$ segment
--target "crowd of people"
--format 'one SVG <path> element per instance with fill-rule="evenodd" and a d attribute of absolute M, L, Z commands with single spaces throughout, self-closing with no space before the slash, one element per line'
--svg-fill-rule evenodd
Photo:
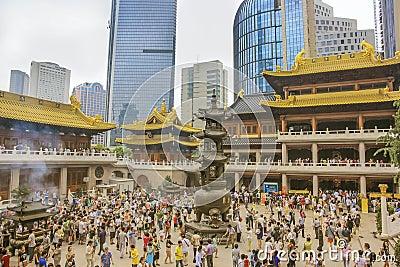
<path fill-rule="evenodd" d="M 353 240 L 360 235 L 361 217 L 358 206 L 358 193 L 349 191 L 321 192 L 319 197 L 276 194 L 267 197 L 263 206 L 259 205 L 261 193 L 252 194 L 244 190 L 232 193 L 229 221 L 222 225 L 227 228 L 225 234 L 221 236 L 203 237 L 196 232 L 187 234 L 185 224 L 193 218 L 191 205 L 180 205 L 180 203 L 190 203 L 188 195 L 176 196 L 171 195 L 165 196 L 155 192 L 147 194 L 142 189 L 110 195 L 104 198 L 98 195 L 75 198 L 69 203 L 60 204 L 60 212 L 33 227 L 49 230 L 39 242 L 35 235 L 35 229 L 30 230 L 27 240 L 17 253 L 19 266 L 26 266 L 31 262 L 38 266 L 61 266 L 61 262 L 67 267 L 77 266 L 73 243 L 84 247 L 86 263 L 86 267 L 110 267 L 114 262 L 116 257 L 122 258 L 129 257 L 133 267 L 153 267 L 173 263 L 178 266 L 214 267 L 221 250 L 231 249 L 232 267 L 283 266 L 296 266 L 300 260 L 305 260 L 305 266 L 314 267 L 326 266 L 323 249 L 340 250 L 338 262 L 344 266 L 371 266 L 377 256 L 389 256 L 391 252 L 387 243 L 383 244 L 380 251 L 372 252 L 370 244 L 366 243 L 356 258 L 351 255 Z M 1 266 L 9 267 L 10 255 L 7 250 L 10 244 L 9 230 L 17 228 L 11 220 L 4 220 L 1 226 L 0 251 Z M 304 259 L 287 255 L 288 261 L 283 261 L 281 251 L 311 251 L 315 248 L 316 253 L 306 253 Z M 113 255 L 110 248 L 116 248 L 119 255 Z M 306 231 L 306 225 L 312 225 L 312 233 L 309 226 Z M 344 205 L 345 209 L 337 208 Z"/>

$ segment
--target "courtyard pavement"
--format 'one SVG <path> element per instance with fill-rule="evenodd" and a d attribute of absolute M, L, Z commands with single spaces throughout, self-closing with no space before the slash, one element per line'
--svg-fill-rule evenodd
<path fill-rule="evenodd" d="M 354 250 L 362 249 L 362 245 L 367 242 L 371 245 L 371 249 L 377 253 L 382 245 L 382 241 L 374 237 L 373 232 L 376 231 L 375 220 L 375 214 L 370 213 L 368 214 L 362 214 L 362 218 L 360 230 L 360 234 L 356 236 L 352 239 L 351 245 Z M 214 267 L 227 267 L 232 266 L 231 248 L 227 248 L 223 245 L 218 245 L 218 258 L 214 258 Z M 131 266 L 131 260 L 128 255 L 124 255 L 124 259 L 120 259 L 120 252 L 116 250 L 115 245 L 108 245 L 113 256 L 115 266 Z M 86 266 L 85 255 L 85 250 L 86 246 L 75 243 L 72 246 L 76 256 L 76 263 L 77 267 L 82 267 Z M 314 239 L 314 232 L 312 226 L 312 212 L 307 210 L 306 214 L 307 216 L 305 226 L 305 232 L 307 236 L 308 232 Z M 239 245 L 241 252 L 250 256 L 249 252 L 247 252 L 246 236 L 243 232 L 242 237 L 242 241 Z M 162 249 L 160 253 L 160 266 L 175 266 L 175 263 L 171 264 L 164 264 L 165 252 L 165 245 L 161 243 Z M 343 266 L 343 262 L 330 261 L 326 255 L 326 266 Z M 137 247 L 139 251 L 139 255 L 143 255 L 143 240 L 137 240 Z M 62 248 L 62 259 L 61 266 L 65 266 L 65 253 L 67 249 L 65 242 Z M 177 232 L 172 230 L 172 240 L 175 245 L 178 240 Z M 189 255 L 189 266 L 196 266 L 192 263 L 193 255 L 192 248 L 190 248 Z M 297 244 L 300 251 L 302 251 L 304 239 L 300 237 Z M 11 262 L 11 266 L 17 266 L 17 257 L 13 256 Z M 313 249 L 317 252 L 318 240 L 313 239 Z M 100 265 L 100 257 L 96 253 L 95 258 L 95 265 Z M 265 206 L 257 206 L 256 209 L 260 212 L 265 213 Z M 256 249 L 257 243 L 255 234 L 252 241 L 252 247 Z M 327 250 L 329 246 L 324 236 L 324 246 L 323 248 Z M 305 266 L 305 262 L 298 261 L 295 266 Z M 244 209 L 242 204 L 241 211 L 242 218 L 245 213 Z M 281 266 L 286 266 L 287 262 L 282 262 Z M 380 263 L 376 263 L 375 266 L 384 266 Z M 175 246 L 172 246 L 172 254 L 173 256 Z M 298 212 L 296 212 L 296 221 L 299 215 Z M 36 266 L 32 263 L 27 266 Z M 351 261 L 350 267 L 354 265 Z M 391 254 L 393 254 L 393 250 L 390 250 Z M 51 258 L 48 262 L 52 262 Z M 242 222 L 244 227 L 244 222 Z"/>

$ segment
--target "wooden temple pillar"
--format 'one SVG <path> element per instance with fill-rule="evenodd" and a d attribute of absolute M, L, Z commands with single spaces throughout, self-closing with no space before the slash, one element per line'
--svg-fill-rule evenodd
<path fill-rule="evenodd" d="M 364 128 L 364 119 L 362 114 L 360 113 L 359 112 L 358 119 L 358 129 L 360 130 Z"/>
<path fill-rule="evenodd" d="M 317 121 L 315 116 L 313 116 L 311 121 L 312 127 L 312 131 L 317 131 Z"/>
<path fill-rule="evenodd" d="M 285 132 L 287 131 L 286 128 L 286 120 L 285 116 L 282 116 L 280 117 L 281 121 L 281 132 Z"/>
<path fill-rule="evenodd" d="M 393 83 L 395 79 L 393 78 L 395 77 L 389 77 L 387 81 L 386 80 L 386 85 L 390 92 L 393 91 Z"/>
<path fill-rule="evenodd" d="M 289 88 L 290 87 L 287 86 L 283 87 L 283 88 L 285 99 L 288 99 L 289 93 L 288 94 Z"/>

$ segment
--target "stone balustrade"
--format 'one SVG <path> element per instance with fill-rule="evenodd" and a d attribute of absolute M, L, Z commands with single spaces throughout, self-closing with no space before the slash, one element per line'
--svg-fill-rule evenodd
<path fill-rule="evenodd" d="M 277 173 L 310 174 L 342 174 L 359 175 L 363 174 L 374 175 L 394 175 L 400 170 L 392 164 L 388 163 L 297 163 L 291 162 L 287 163 L 277 162 L 243 162 L 233 161 L 228 163 L 227 168 L 227 172 L 241 172 L 245 171 L 266 172 Z"/>
<path fill-rule="evenodd" d="M 105 152 L 100 153 L 94 152 L 72 151 L 43 150 L 36 151 L 36 150 L 15 150 L 1 150 L 0 155 L 0 164 L 8 164 L 12 163 L 15 164 L 27 162 L 44 162 L 48 163 L 57 162 L 88 162 L 86 161 L 95 162 L 117 162 L 117 157 L 115 153 Z"/>
<path fill-rule="evenodd" d="M 347 141 L 375 141 L 381 136 L 385 135 L 391 129 L 381 129 L 376 128 L 372 129 L 350 130 L 349 129 L 341 130 L 330 130 L 328 129 L 324 131 L 303 131 L 295 132 L 291 131 L 285 132 L 278 132 L 278 142 L 291 142 L 312 141 L 314 142 L 331 140 L 335 141 L 340 140 L 340 142 Z"/>

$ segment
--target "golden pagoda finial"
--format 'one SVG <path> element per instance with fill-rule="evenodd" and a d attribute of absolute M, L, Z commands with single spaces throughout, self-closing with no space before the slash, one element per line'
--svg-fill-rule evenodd
<path fill-rule="evenodd" d="M 364 40 L 361 42 L 361 46 L 365 48 L 365 49 L 361 51 L 364 53 L 364 56 L 372 56 L 374 55 L 376 51 L 373 45 L 368 43 Z"/>
<path fill-rule="evenodd" d="M 73 108 L 72 109 L 74 112 L 76 109 L 80 109 L 81 105 L 81 103 L 76 99 L 74 95 L 71 95 L 70 98 L 71 104 Z"/>
<path fill-rule="evenodd" d="M 161 108 L 161 113 L 165 114 L 166 112 L 167 114 L 166 102 L 165 98 L 164 100 L 163 98 Z"/>
<path fill-rule="evenodd" d="M 238 94 L 238 97 L 242 99 L 243 99 L 244 95 L 244 89 L 241 89 Z"/>

